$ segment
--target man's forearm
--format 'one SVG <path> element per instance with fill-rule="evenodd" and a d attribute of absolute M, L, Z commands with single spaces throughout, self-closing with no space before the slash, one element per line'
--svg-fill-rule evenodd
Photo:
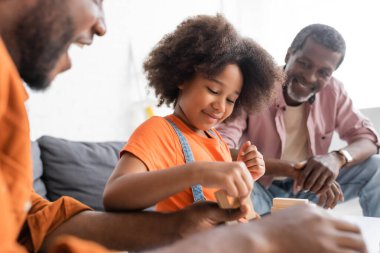
<path fill-rule="evenodd" d="M 110 249 L 138 251 L 161 246 L 171 243 L 180 238 L 179 224 L 180 220 L 175 214 L 165 214 L 154 212 L 118 213 L 110 213 L 90 211 L 85 211 L 73 217 L 47 236 L 44 242 L 43 249 L 46 249 L 49 245 L 57 237 L 64 234 L 71 235 L 87 240 L 94 241 Z"/>
<path fill-rule="evenodd" d="M 344 222 L 336 219 L 326 213 L 321 209 L 306 205 L 298 205 L 275 213 L 260 220 L 226 227 L 225 226 L 203 233 L 197 235 L 178 242 L 173 245 L 150 252 L 151 253 L 188 253 L 199 252 L 222 253 L 234 252 L 245 253 L 259 252 L 264 253 L 291 252 L 308 252 L 312 253 L 340 251 L 341 252 L 367 252 L 364 241 L 359 229 L 356 225 Z M 340 243 L 343 241 L 349 241 L 352 243 Z"/>
<path fill-rule="evenodd" d="M 182 253 L 205 252 L 215 253 L 236 252 L 246 253 L 247 252 L 261 252 L 263 253 L 270 252 L 269 241 L 265 236 L 261 236 L 258 224 L 249 223 L 251 224 L 241 224 L 228 228 L 224 226 L 215 229 L 204 233 L 197 234 L 186 239 L 169 246 L 144 253 L 176 253 L 180 252 Z"/>

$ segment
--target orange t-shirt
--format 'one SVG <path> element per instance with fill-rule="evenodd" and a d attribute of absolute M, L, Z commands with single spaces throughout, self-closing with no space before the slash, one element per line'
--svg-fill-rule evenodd
<path fill-rule="evenodd" d="M 13 62 L 2 40 L 0 38 L 0 206 L 0 252 L 27 252 L 25 248 L 21 245 L 17 243 L 18 238 L 23 243 L 32 243 L 34 251 L 38 251 L 41 246 L 46 235 L 68 219 L 79 212 L 90 209 L 90 208 L 75 200 L 68 197 L 64 197 L 54 202 L 50 202 L 44 199 L 34 192 L 32 188 L 32 170 L 31 149 L 29 129 L 29 124 L 24 103 L 28 97 L 16 67 Z M 80 249 L 87 245 L 88 252 L 103 252 L 103 248 L 85 242 L 82 244 L 77 240 L 69 240 L 76 244 L 69 248 L 74 252 L 82 252 Z M 23 233 L 22 229 L 25 222 L 27 223 L 31 234 Z M 60 245 L 66 244 L 61 241 Z"/>
<path fill-rule="evenodd" d="M 41 247 L 45 237 L 49 232 L 53 231 L 63 223 L 74 215 L 86 210 L 90 210 L 89 207 L 74 199 L 70 197 L 62 197 L 55 201 L 51 202 L 43 198 L 39 195 L 33 191 L 31 198 L 32 206 L 27 216 L 27 220 L 26 221 L 30 230 L 30 238 L 21 238 L 21 242 L 22 241 L 30 239 L 36 252 Z"/>
<path fill-rule="evenodd" d="M 24 105 L 27 96 L 16 68 L 1 39 L 0 40 L 0 201 L 1 205 L 0 218 L 0 251 L 5 252 L 20 249 L 16 242 L 18 235 L 27 215 L 28 205 L 30 208 L 30 197 L 32 186 L 32 167 L 29 131 L 29 124 Z"/>
<path fill-rule="evenodd" d="M 162 117 L 154 116 L 146 121 L 136 129 L 121 152 L 121 156 L 126 151 L 131 153 L 140 159 L 147 167 L 150 171 L 166 169 L 171 167 L 185 164 L 185 159 L 179 139 L 175 131 L 168 121 Z M 172 114 L 166 117 L 174 122 L 184 135 L 190 146 L 195 161 L 232 161 L 229 149 L 222 139 L 222 138 L 216 130 L 212 130 L 219 138 L 212 136 L 212 138 L 203 137 L 197 134 L 178 118 Z M 156 209 L 159 211 L 173 211 L 181 209 L 193 203 L 193 196 L 190 188 L 189 188 L 157 203 Z M 204 195 L 207 200 L 215 201 L 214 192 L 218 189 L 213 189 L 202 187 Z"/>

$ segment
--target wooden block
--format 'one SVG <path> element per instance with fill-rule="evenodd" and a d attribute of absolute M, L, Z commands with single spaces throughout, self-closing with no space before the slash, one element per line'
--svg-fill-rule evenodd
<path fill-rule="evenodd" d="M 220 190 L 214 193 L 217 200 L 219 207 L 223 209 L 239 208 L 240 206 L 240 202 L 238 198 L 234 198 L 227 195 L 226 191 L 222 190 Z M 250 196 L 246 197 L 242 202 L 248 206 L 249 210 L 245 218 L 248 220 L 250 220 L 258 217 L 254 209 Z"/>
<path fill-rule="evenodd" d="M 228 196 L 225 190 L 220 190 L 214 193 L 220 208 L 225 209 L 231 209 L 240 207 L 240 204 L 238 199 Z"/>
<path fill-rule="evenodd" d="M 259 217 L 255 211 L 254 210 L 253 204 L 250 198 L 250 196 L 249 196 L 243 200 L 243 203 L 247 205 L 249 208 L 248 214 L 247 214 L 245 218 L 248 220 L 254 219 Z"/>
<path fill-rule="evenodd" d="M 281 208 L 276 208 L 272 207 L 271 209 L 271 213 L 273 213 L 277 211 L 281 210 L 284 208 L 279 209 Z"/>
<path fill-rule="evenodd" d="M 295 205 L 304 204 L 308 204 L 309 202 L 309 200 L 308 199 L 304 199 L 286 198 L 274 198 L 272 208 L 278 209 L 282 209 L 290 207 Z"/>

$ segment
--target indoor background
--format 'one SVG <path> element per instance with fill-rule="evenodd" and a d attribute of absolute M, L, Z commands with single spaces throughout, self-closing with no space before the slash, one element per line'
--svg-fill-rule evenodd
<path fill-rule="evenodd" d="M 104 6 L 108 31 L 105 37 L 96 39 L 91 47 L 69 49 L 73 65 L 72 69 L 57 78 L 50 89 L 43 94 L 30 91 L 30 98 L 27 105 L 31 123 L 31 136 L 33 140 L 43 135 L 48 135 L 82 141 L 94 141 L 127 140 L 132 132 L 146 117 L 146 108 L 156 104 L 153 92 L 148 90 L 142 69 L 142 62 L 152 48 L 164 34 L 173 31 L 178 24 L 187 17 L 199 14 L 210 14 L 223 13 L 243 35 L 252 37 L 271 53 L 279 65 L 283 64 L 286 51 L 297 32 L 306 25 L 313 23 L 324 23 L 332 26 L 341 32 L 347 42 L 347 54 L 344 62 L 335 74 L 337 78 L 343 81 L 357 108 L 380 107 L 378 74 L 380 54 L 378 48 L 380 44 L 379 26 L 380 22 L 379 8 L 380 4 L 378 0 L 254 0 L 105 0 Z M 154 108 L 154 113 L 160 115 L 168 114 L 172 110 Z"/>

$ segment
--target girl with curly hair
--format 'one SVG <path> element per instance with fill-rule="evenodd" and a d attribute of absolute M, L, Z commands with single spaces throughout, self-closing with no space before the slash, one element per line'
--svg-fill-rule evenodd
<path fill-rule="evenodd" d="M 268 53 L 251 39 L 240 36 L 229 22 L 221 15 L 212 16 L 200 15 L 186 20 L 179 25 L 174 32 L 167 35 L 156 45 L 144 63 L 144 67 L 150 86 L 154 88 L 161 104 L 174 105 L 174 113 L 165 117 L 153 116 L 137 128 L 121 152 L 119 161 L 106 186 L 104 197 L 105 208 L 109 210 L 131 210 L 142 209 L 155 205 L 158 211 L 172 211 L 181 209 L 199 200 L 208 200 L 215 201 L 214 192 L 223 188 L 228 195 L 242 200 L 251 194 L 253 182 L 264 174 L 265 168 L 263 157 L 249 141 L 243 144 L 238 154 L 237 161 L 233 161 L 228 147 L 214 127 L 223 121 L 235 117 L 243 109 L 249 111 L 256 109 L 268 102 L 275 83 L 282 80 L 282 73 Z M 243 205 L 241 215 L 249 210 Z"/>

